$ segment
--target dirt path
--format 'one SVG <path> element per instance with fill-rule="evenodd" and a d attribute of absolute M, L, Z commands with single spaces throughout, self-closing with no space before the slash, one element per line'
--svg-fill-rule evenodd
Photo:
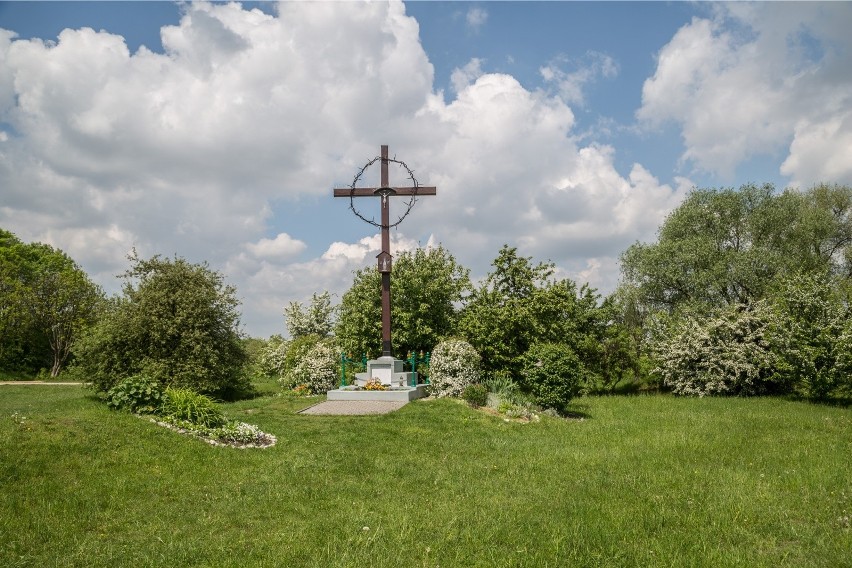
<path fill-rule="evenodd" d="M 0 385 L 61 385 L 65 386 L 74 385 L 82 385 L 85 383 L 79 382 L 69 382 L 47 381 L 0 381 Z"/>

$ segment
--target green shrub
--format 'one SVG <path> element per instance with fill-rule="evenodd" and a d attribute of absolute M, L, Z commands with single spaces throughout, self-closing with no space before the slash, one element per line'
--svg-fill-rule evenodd
<path fill-rule="evenodd" d="M 773 303 L 775 319 L 770 327 L 771 344 L 779 357 L 779 374 L 788 389 L 801 396 L 812 399 L 824 399 L 848 393 L 852 384 L 852 350 L 852 326 L 849 319 L 847 303 L 828 274 L 805 274 L 791 277 L 781 282 Z"/>
<path fill-rule="evenodd" d="M 106 397 L 108 406 L 114 409 L 140 413 L 155 413 L 160 408 L 163 397 L 163 392 L 158 381 L 146 375 L 135 375 L 121 381 L 107 392 Z"/>
<path fill-rule="evenodd" d="M 539 343 L 533 345 L 524 355 L 521 359 L 522 363 L 524 385 L 534 397 L 536 403 L 546 408 L 561 410 L 575 397 L 579 395 L 585 374 L 582 364 L 572 349 L 568 345 L 552 343 Z"/>
<path fill-rule="evenodd" d="M 174 420 L 191 422 L 190 423 L 211 428 L 215 428 L 225 424 L 225 418 L 221 410 L 209 397 L 184 388 L 167 388 L 164 394 L 162 408 L 162 414 Z"/>
<path fill-rule="evenodd" d="M 432 352 L 430 363 L 430 372 L 431 394 L 436 397 L 459 397 L 467 386 L 479 382 L 480 378 L 480 357 L 476 350 L 466 341 L 455 339 L 440 342 Z"/>
<path fill-rule="evenodd" d="M 475 408 L 481 407 L 486 405 L 488 398 L 488 391 L 484 384 L 471 384 L 465 388 L 462 394 L 462 398 L 470 405 Z"/>
<path fill-rule="evenodd" d="M 231 398 L 245 391 L 248 386 L 243 367 L 248 357 L 241 341 L 239 303 L 234 287 L 225 284 L 224 277 L 204 264 L 194 264 L 177 257 L 173 260 L 155 256 L 148 260 L 141 260 L 134 252 L 130 258 L 131 268 L 122 276 L 125 280 L 122 296 L 110 302 L 96 323 L 74 344 L 74 357 L 80 369 L 98 390 L 106 392 L 121 378 L 139 374 L 155 377 L 164 385 L 183 387 L 222 398 Z"/>

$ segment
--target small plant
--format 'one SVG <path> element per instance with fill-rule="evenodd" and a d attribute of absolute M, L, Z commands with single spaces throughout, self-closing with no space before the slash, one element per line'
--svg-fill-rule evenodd
<path fill-rule="evenodd" d="M 484 383 L 490 393 L 498 395 L 502 398 L 506 398 L 511 399 L 517 395 L 519 391 L 518 385 L 513 380 L 510 373 L 506 371 L 497 371 L 490 376 Z"/>
<path fill-rule="evenodd" d="M 158 381 L 145 375 L 135 375 L 121 381 L 107 392 L 106 399 L 109 407 L 118 410 L 127 410 L 131 412 L 148 414 L 157 412 L 163 400 L 163 391 Z"/>
<path fill-rule="evenodd" d="M 477 408 L 486 405 L 488 398 L 488 391 L 484 384 L 471 384 L 465 388 L 462 394 L 462 398 L 472 407 Z"/>
<path fill-rule="evenodd" d="M 209 397 L 197 393 L 191 389 L 177 388 L 166 388 L 162 409 L 163 415 L 173 419 L 212 428 L 222 426 L 225 422 L 225 418 L 222 412 Z"/>
<path fill-rule="evenodd" d="M 212 432 L 214 438 L 220 441 L 234 445 L 251 445 L 266 446 L 273 445 L 276 440 L 275 436 L 262 432 L 257 426 L 234 420 L 232 420 Z"/>
<path fill-rule="evenodd" d="M 382 383 L 380 379 L 374 377 L 374 378 L 369 379 L 366 383 L 364 387 L 365 390 L 378 391 L 382 391 L 387 390 L 387 387 Z"/>
<path fill-rule="evenodd" d="M 311 396 L 311 392 L 308 386 L 304 384 L 300 384 L 293 388 L 291 392 L 295 395 L 300 397 Z"/>

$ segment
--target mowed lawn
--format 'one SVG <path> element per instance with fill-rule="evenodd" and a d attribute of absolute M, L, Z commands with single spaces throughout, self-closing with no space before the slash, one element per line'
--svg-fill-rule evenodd
<path fill-rule="evenodd" d="M 530 424 L 509 423 L 450 400 L 418 401 L 388 415 L 368 417 L 320 417 L 295 414 L 318 399 L 262 398 L 223 406 L 230 416 L 255 424 L 278 437 L 278 445 L 266 450 L 213 447 L 127 414 L 111 411 L 83 387 L 0 385 L 0 567 L 129 566 L 359 566 L 768 566 L 852 567 L 852 410 L 776 399 L 683 399 L 666 396 L 580 398 L 574 407 L 581 419 L 546 419 Z"/>

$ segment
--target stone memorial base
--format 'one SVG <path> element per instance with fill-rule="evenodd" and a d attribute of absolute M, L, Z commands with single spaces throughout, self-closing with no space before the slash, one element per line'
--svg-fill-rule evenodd
<path fill-rule="evenodd" d="M 338 388 L 328 392 L 328 400 L 343 400 L 354 401 L 358 400 L 371 401 L 409 401 L 428 396 L 427 385 L 410 386 L 417 383 L 417 373 L 403 372 L 403 361 L 389 356 L 385 356 L 367 362 L 367 373 L 357 373 L 354 385 Z M 363 388 L 370 379 L 378 379 L 387 390 L 367 390 Z"/>
<path fill-rule="evenodd" d="M 389 390 L 355 390 L 359 387 L 350 386 L 344 387 L 328 391 L 326 400 L 333 401 L 410 401 L 428 396 L 428 385 L 419 385 L 416 387 L 394 387 Z"/>

